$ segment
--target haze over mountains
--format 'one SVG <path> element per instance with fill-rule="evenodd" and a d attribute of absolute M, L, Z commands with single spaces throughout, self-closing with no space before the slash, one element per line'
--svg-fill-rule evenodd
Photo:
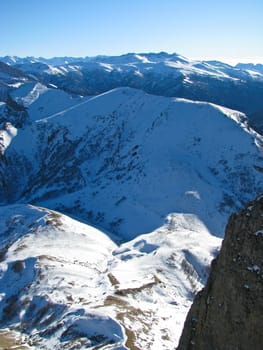
<path fill-rule="evenodd" d="M 129 54 L 118 57 L 72 58 L 57 58 L 51 59 L 6 57 L 0 59 L 0 128 L 1 278 L 0 327 L 10 329 L 3 335 L 7 338 L 12 330 L 22 332 L 24 338 L 19 341 L 41 349 L 88 349 L 174 349 L 179 339 L 185 316 L 195 293 L 205 284 L 211 260 L 218 251 L 228 216 L 262 192 L 263 161 L 262 148 L 263 73 L 261 65 L 238 65 L 234 67 L 218 62 L 195 62 L 175 54 Z"/>

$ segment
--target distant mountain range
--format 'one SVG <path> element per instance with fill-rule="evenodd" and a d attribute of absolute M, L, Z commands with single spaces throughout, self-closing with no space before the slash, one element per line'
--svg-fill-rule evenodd
<path fill-rule="evenodd" d="M 52 84 L 70 93 L 79 94 L 86 96 L 99 94 L 117 87 L 129 87 L 141 89 L 148 93 L 156 95 L 179 97 L 190 99 L 215 103 L 246 113 L 254 128 L 262 133 L 262 124 L 258 122 L 257 114 L 262 115 L 263 105 L 263 64 L 238 64 L 234 67 L 217 61 L 192 61 L 180 55 L 161 52 L 159 53 L 137 54 L 131 53 L 120 56 L 102 56 L 81 58 L 65 57 L 49 58 L 51 59 L 29 57 L 23 58 L 7 56 L 0 58 L 1 62 L 8 64 L 8 70 L 14 68 L 12 74 L 19 75 L 24 75 L 29 79 L 38 81 L 46 85 Z M 0 72 L 5 69 L 0 67 Z"/>
<path fill-rule="evenodd" d="M 263 111 L 263 75 L 258 66 L 234 67 L 218 62 L 195 62 L 175 54 L 129 54 L 117 57 L 73 58 L 56 58 L 52 59 L 7 57 L 0 59 L 0 228 L 0 327 L 4 330 L 0 337 L 15 339 L 17 334 L 21 346 L 35 346 L 40 349 L 162 349 L 174 349 L 179 339 L 185 317 L 195 294 L 204 284 L 208 275 L 210 262 L 218 252 L 228 216 L 263 191 L 263 146 L 261 109 Z"/>

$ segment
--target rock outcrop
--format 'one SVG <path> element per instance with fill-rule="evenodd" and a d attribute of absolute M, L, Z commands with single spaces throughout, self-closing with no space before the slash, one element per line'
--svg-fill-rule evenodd
<path fill-rule="evenodd" d="M 210 275 L 206 287 L 198 293 L 188 314 L 177 350 L 246 350 L 250 349 L 259 350 L 263 348 L 263 334 L 262 330 L 263 318 L 263 254 L 263 196 L 248 204 L 239 214 L 234 214 L 230 217 L 221 251 L 217 259 L 213 261 Z"/>

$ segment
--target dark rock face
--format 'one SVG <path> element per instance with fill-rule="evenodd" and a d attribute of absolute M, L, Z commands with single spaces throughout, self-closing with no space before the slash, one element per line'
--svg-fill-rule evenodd
<path fill-rule="evenodd" d="M 246 208 L 238 214 L 232 214 L 226 229 L 226 234 L 219 257 L 213 262 L 210 276 L 206 286 L 197 296 L 188 314 L 177 350 L 246 350 L 250 349 L 257 350 L 263 349 L 263 334 L 262 330 L 263 318 L 263 233 L 263 196 L 248 204 Z"/>

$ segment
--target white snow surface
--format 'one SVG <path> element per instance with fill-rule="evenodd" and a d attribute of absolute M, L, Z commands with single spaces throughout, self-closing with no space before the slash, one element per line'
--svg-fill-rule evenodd
<path fill-rule="evenodd" d="M 16 205 L 1 208 L 2 219 L 1 226 L 1 243 L 9 246 L 5 259 L 1 265 L 1 295 L 0 318 L 7 326 L 11 319 L 13 324 L 22 322 L 30 333 L 31 342 L 49 349 L 61 349 L 61 344 L 66 349 L 70 348 L 71 333 L 76 334 L 80 333 L 86 339 L 85 344 L 79 348 L 84 349 L 89 348 L 97 342 L 103 344 L 109 342 L 117 345 L 124 342 L 125 336 L 122 326 L 110 316 L 98 310 L 98 306 L 103 302 L 106 293 L 110 291 L 110 283 L 107 277 L 108 263 L 111 252 L 116 246 L 107 236 L 100 231 L 56 213 L 40 208 L 35 208 L 31 206 Z M 18 296 L 16 315 L 14 319 L 5 309 L 12 295 Z M 42 331 L 51 332 L 52 337 L 39 337 Z M 91 337 L 99 337 L 94 342 Z M 104 339 L 99 339 L 102 334 Z"/>
<path fill-rule="evenodd" d="M 183 75 L 190 83 L 194 81 L 190 78 L 197 75 L 213 77 L 217 79 L 225 79 L 233 81 L 245 79 L 249 78 L 263 80 L 262 65 L 244 65 L 240 64 L 235 67 L 218 61 L 208 61 L 192 60 L 175 53 L 171 54 L 161 52 L 159 53 L 130 53 L 119 56 L 102 56 L 77 58 L 71 57 L 59 58 L 55 57 L 50 59 L 29 57 L 28 58 L 8 57 L 2 58 L 2 60 L 12 65 L 17 63 L 19 68 L 26 73 L 33 74 L 37 73 L 41 75 L 46 74 L 60 77 L 71 72 L 77 72 L 82 76 L 82 69 L 89 72 L 99 70 L 107 72 L 130 72 L 135 75 L 143 77 L 151 72 L 165 76 L 172 74 L 176 77 L 176 75 Z"/>
<path fill-rule="evenodd" d="M 102 349 L 127 349 L 127 343 L 146 349 L 172 349 L 177 343 L 194 292 L 200 288 L 207 276 L 209 263 L 220 243 L 219 239 L 211 236 L 199 219 L 193 215 L 171 214 L 164 225 L 153 232 L 139 236 L 132 241 L 118 246 L 103 232 L 53 211 L 26 205 L 1 206 L 1 248 L 8 247 L 5 257 L 1 264 L 1 289 L 0 318 L 5 325 L 13 328 L 22 323 L 26 329 L 28 345 L 34 343 L 37 348 L 58 349 L 70 349 L 75 336 L 70 337 L 71 331 L 82 335 L 79 349 L 92 348 L 92 340 Z M 13 295 L 17 296 L 16 302 L 19 313 L 16 317 L 6 311 L 11 309 Z"/>
<path fill-rule="evenodd" d="M 5 123 L 4 127 L 1 129 L 0 130 L 0 154 L 2 154 L 3 155 L 5 151 L 12 141 L 12 140 L 17 134 L 17 129 L 10 123 Z"/>
<path fill-rule="evenodd" d="M 40 83 L 33 82 L 29 82 L 22 85 L 11 93 L 12 98 L 18 103 L 26 107 L 31 120 L 36 120 L 52 114 L 58 113 L 63 110 L 79 104 L 89 98 L 85 98 L 78 96 L 71 95 L 59 89 L 54 88 L 50 88 Z"/>
<path fill-rule="evenodd" d="M 73 97 L 58 89 L 51 89 L 38 83 L 29 83 L 20 86 L 12 92 L 12 97 L 27 107 L 31 122 L 17 131 L 9 123 L 1 134 L 5 160 L 0 170 L 4 185 L 0 194 L 0 250 L 1 254 L 0 291 L 0 327 L 25 332 L 28 344 L 40 349 L 128 349 L 134 347 L 141 349 L 170 350 L 176 347 L 186 315 L 195 294 L 205 283 L 212 258 L 217 254 L 229 214 L 262 191 L 262 138 L 249 128 L 244 114 L 214 104 L 149 95 L 141 91 L 128 88 L 119 88 L 91 98 Z M 148 61 L 158 63 L 155 56 L 147 56 Z M 146 58 L 136 57 L 141 62 L 147 63 Z M 56 210 L 70 214 L 74 219 L 62 214 Z M 16 202 L 36 204 L 8 204 Z M 181 56 L 178 65 L 185 61 Z"/>
<path fill-rule="evenodd" d="M 42 130 L 58 130 L 65 127 L 68 132 L 68 140 L 79 140 L 80 144 L 74 156 L 79 159 L 84 151 L 87 158 L 81 165 L 81 174 L 87 185 L 71 194 L 61 192 L 61 196 L 40 201 L 41 205 L 51 208 L 58 208 L 62 205 L 72 207 L 75 201 L 80 201 L 80 206 L 92 211 L 103 212 L 106 222 L 120 221 L 118 232 L 127 240 L 139 234 L 151 231 L 155 228 L 161 226 L 164 219 L 170 212 L 192 213 L 198 216 L 207 226 L 212 233 L 222 237 L 228 215 L 243 201 L 251 199 L 261 187 L 261 173 L 254 168 L 262 163 L 262 153 L 259 148 L 263 141 L 255 132 L 247 127 L 246 118 L 243 114 L 223 107 L 203 102 L 194 102 L 189 100 L 152 96 L 137 90 L 128 88 L 119 88 L 92 98 L 68 109 L 37 121 L 38 128 Z M 29 157 L 36 158 L 31 149 L 37 148 L 37 135 L 35 129 L 22 131 L 14 147 L 21 149 Z M 31 144 L 23 145 L 24 138 L 31 138 Z"/>

